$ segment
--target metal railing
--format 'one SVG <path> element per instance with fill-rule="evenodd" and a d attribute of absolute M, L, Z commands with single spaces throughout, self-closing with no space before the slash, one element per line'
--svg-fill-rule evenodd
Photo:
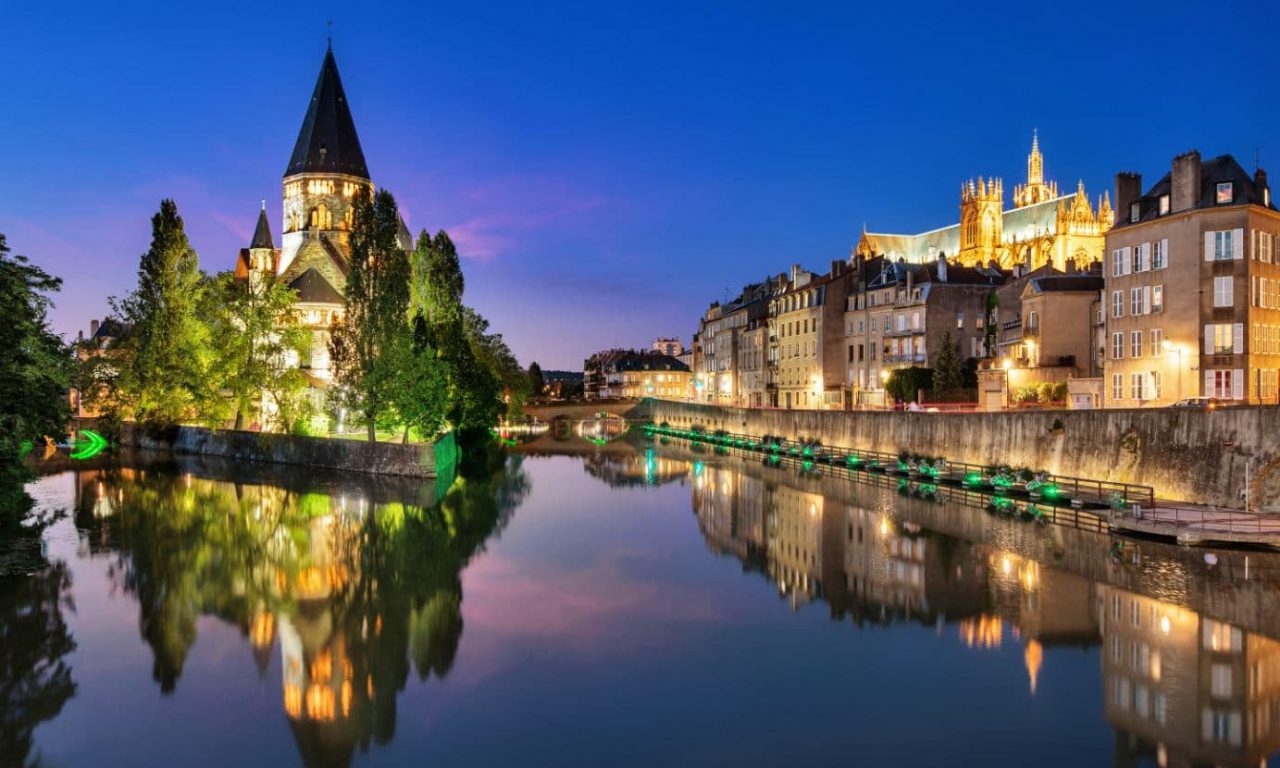
<path fill-rule="evenodd" d="M 1033 475 L 1034 486 L 1010 473 L 999 471 L 999 467 L 940 459 L 936 465 L 900 460 L 901 454 L 832 446 L 807 446 L 795 441 L 765 443 L 764 437 L 723 431 L 709 432 L 649 425 L 658 434 L 702 441 L 728 448 L 739 448 L 755 453 L 776 454 L 805 461 L 859 469 L 870 467 L 881 468 L 896 477 L 928 477 L 929 481 L 956 486 L 967 486 L 974 490 L 989 486 L 995 492 L 1052 503 L 1051 497 L 1066 498 L 1077 504 L 1087 504 L 1100 508 L 1155 508 L 1154 489 L 1149 486 L 1040 472 Z"/>
<path fill-rule="evenodd" d="M 858 483 L 903 491 L 905 484 L 914 484 L 916 490 L 925 485 L 931 487 L 926 497 L 912 495 L 912 497 L 951 502 L 990 511 L 995 506 L 1006 506 L 1015 500 L 996 491 L 941 483 L 935 478 L 908 478 L 894 473 L 851 467 L 845 462 L 822 462 L 808 457 L 786 453 L 772 454 L 767 460 L 779 466 L 800 467 L 805 476 L 846 477 Z M 1029 499 L 1019 499 L 1023 506 L 1013 508 L 1024 511 L 1033 506 L 1044 522 L 1067 526 L 1105 534 L 1112 528 L 1105 511 L 1084 509 L 1074 506 L 1058 506 Z M 716 444 L 709 435 L 704 439 L 698 439 L 695 444 L 710 445 L 718 452 L 734 456 L 759 456 L 760 451 L 745 446 Z M 859 452 L 860 456 L 869 455 L 873 452 Z M 1024 514 L 1020 519 L 1025 520 L 1033 519 Z M 1010 512 L 1009 517 L 1016 517 L 1016 513 Z M 672 435 L 684 439 L 694 438 Z M 655 427 L 655 431 L 666 434 Z"/>

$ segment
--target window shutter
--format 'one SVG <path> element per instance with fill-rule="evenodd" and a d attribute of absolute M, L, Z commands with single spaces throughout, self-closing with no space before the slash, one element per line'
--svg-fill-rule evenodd
<path fill-rule="evenodd" d="M 1151 286 L 1143 286 L 1143 314 L 1150 314 L 1152 310 L 1151 295 Z"/>
<path fill-rule="evenodd" d="M 1204 370 L 1204 385 L 1203 396 L 1210 397 L 1215 396 L 1214 385 L 1214 371 L 1210 370 Z"/>
<path fill-rule="evenodd" d="M 1258 280 L 1257 276 L 1250 276 L 1250 306 L 1254 307 L 1258 306 L 1257 299 L 1257 290 Z"/>
<path fill-rule="evenodd" d="M 1131 260 L 1132 256 L 1132 251 L 1131 247 L 1125 247 L 1121 249 L 1123 256 L 1122 258 L 1123 268 L 1122 274 L 1127 275 L 1131 274 L 1132 268 L 1132 264 Z"/>
<path fill-rule="evenodd" d="M 1259 230 L 1251 230 L 1251 247 L 1249 257 L 1250 260 L 1257 260 L 1258 256 Z"/>
<path fill-rule="evenodd" d="M 1151 269 L 1150 257 L 1151 251 L 1151 243 L 1144 243 L 1140 245 L 1139 266 L 1141 271 L 1147 271 Z"/>
<path fill-rule="evenodd" d="M 1243 256 L 1244 244 L 1243 229 L 1234 229 L 1232 237 L 1233 251 L 1232 256 L 1233 260 L 1242 260 Z"/>
<path fill-rule="evenodd" d="M 1214 341 L 1213 336 L 1214 330 L 1214 326 L 1210 324 L 1206 324 L 1204 327 L 1204 354 L 1213 354 L 1214 349 L 1213 346 Z"/>
<path fill-rule="evenodd" d="M 1166 238 L 1161 240 L 1161 249 L 1162 267 L 1167 267 L 1170 262 L 1170 257 L 1168 239 Z"/>
<path fill-rule="evenodd" d="M 1236 354 L 1241 354 L 1245 352 L 1244 345 L 1244 327 L 1243 323 L 1237 323 L 1233 325 L 1233 344 L 1232 351 Z"/>
<path fill-rule="evenodd" d="M 1204 261 L 1214 261 L 1214 232 L 1210 231 L 1206 231 L 1204 234 Z"/>
<path fill-rule="evenodd" d="M 1244 378 L 1242 369 L 1234 369 L 1232 372 L 1232 398 L 1236 400 L 1242 400 L 1244 397 Z"/>

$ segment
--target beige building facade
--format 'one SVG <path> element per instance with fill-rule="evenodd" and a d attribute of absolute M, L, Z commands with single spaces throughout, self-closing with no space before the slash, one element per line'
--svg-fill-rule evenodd
<path fill-rule="evenodd" d="M 830 273 L 820 276 L 793 265 L 787 285 L 773 295 L 769 304 L 770 361 L 773 365 L 774 390 L 771 405 L 784 408 L 840 409 L 843 402 L 843 319 L 845 300 L 851 275 L 847 262 L 832 262 Z"/>
<path fill-rule="evenodd" d="M 1185 398 L 1210 397 L 1233 402 L 1280 404 L 1280 264 L 1275 253 L 1280 217 L 1271 200 L 1265 172 L 1250 175 L 1228 154 L 1204 161 L 1196 151 L 1174 158 L 1171 171 L 1143 195 L 1138 174 L 1117 174 L 1117 206 L 1123 219 L 1107 237 L 1105 365 L 1104 386 L 1107 405 L 1117 407 L 1168 405 Z"/>

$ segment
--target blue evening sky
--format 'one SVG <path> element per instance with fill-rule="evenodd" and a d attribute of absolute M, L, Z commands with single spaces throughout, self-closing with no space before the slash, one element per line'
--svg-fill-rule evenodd
<path fill-rule="evenodd" d="M 53 320 L 68 336 L 107 311 L 107 297 L 129 291 L 160 198 L 176 198 L 204 270 L 226 270 L 248 239 L 263 198 L 279 238 L 281 179 L 324 53 L 327 19 L 333 19 L 335 53 L 374 181 L 397 195 L 412 230 L 447 228 L 463 250 L 468 300 L 490 319 L 525 363 L 535 359 L 548 368 L 578 368 L 588 352 L 612 345 L 644 345 L 660 334 L 689 338 L 706 303 L 796 261 L 819 271 L 848 253 L 864 222 L 874 230 L 919 231 L 955 222 L 960 182 L 974 175 L 1003 176 L 1007 200 L 1024 175 L 1032 128 L 1039 127 L 1047 174 L 1069 192 L 1081 177 L 1095 199 L 1118 170 L 1138 170 L 1152 182 L 1178 152 L 1231 153 L 1252 170 L 1255 150 L 1280 179 L 1280 88 L 1275 80 L 1280 3 L 1257 1 L 1182 6 L 1177 3 L 1018 3 L 596 3 L 22 3 L 0 0 L 0 228 L 12 247 L 66 280 Z"/>

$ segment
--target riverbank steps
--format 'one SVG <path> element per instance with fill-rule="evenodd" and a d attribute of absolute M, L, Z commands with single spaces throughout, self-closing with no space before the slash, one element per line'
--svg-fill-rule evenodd
<path fill-rule="evenodd" d="M 815 439 L 830 447 L 891 453 L 899 451 L 944 456 L 950 460 L 984 465 L 1003 464 L 1040 469 L 1056 474 L 1152 486 L 1157 498 L 1234 508 L 1244 507 L 1246 476 L 1250 482 L 1251 508 L 1266 512 L 1280 509 L 1280 479 L 1277 441 L 1280 436 L 1280 407 L 1244 406 L 1211 410 L 1177 409 L 1048 410 L 973 413 L 945 413 L 747 409 L 657 400 L 651 403 L 653 422 L 687 429 L 693 427 L 755 435 L 778 435 L 790 440 Z"/>
<path fill-rule="evenodd" d="M 419 478 L 437 478 L 437 457 L 449 464 L 455 461 L 457 452 L 452 433 L 447 434 L 432 444 L 407 444 L 313 437 L 230 430 L 213 430 L 199 427 L 179 426 L 157 434 L 150 434 L 133 423 L 122 424 L 119 441 L 122 445 L 147 450 L 171 451 L 175 453 L 224 457 L 239 461 L 266 462 Z"/>

